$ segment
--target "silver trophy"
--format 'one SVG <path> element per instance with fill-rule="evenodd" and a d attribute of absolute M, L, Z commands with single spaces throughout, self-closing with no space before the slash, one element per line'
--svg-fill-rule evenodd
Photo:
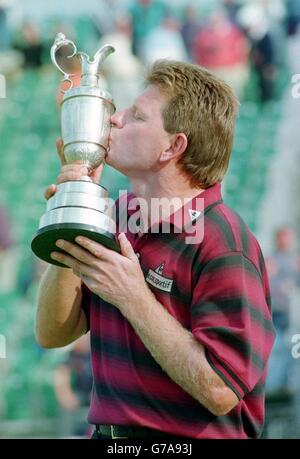
<path fill-rule="evenodd" d="M 67 164 L 76 163 L 85 165 L 90 169 L 94 169 L 103 162 L 108 144 L 108 139 L 111 125 L 110 119 L 115 110 L 111 95 L 99 87 L 99 75 L 101 63 L 115 50 L 110 44 L 98 49 L 92 61 L 86 53 L 78 52 L 74 43 L 66 38 L 63 34 L 58 33 L 51 49 L 51 59 L 53 63 L 64 76 L 63 81 L 70 81 L 70 88 L 65 91 L 61 107 L 61 128 L 64 145 L 64 154 Z M 87 176 L 78 181 L 70 181 L 58 185 L 56 194 L 48 200 L 45 214 L 41 217 L 38 228 L 31 245 L 33 252 L 40 258 L 52 264 L 64 266 L 50 257 L 51 252 L 59 250 L 55 244 L 58 239 L 63 239 L 73 242 L 78 235 L 85 236 L 100 243 L 113 250 L 119 250 L 115 237 L 115 223 L 112 217 L 112 208 L 109 204 L 108 192 L 105 188 L 95 183 Z M 65 72 L 57 63 L 56 54 L 61 47 L 71 45 L 75 50 L 68 58 L 75 57 L 81 59 L 81 81 L 79 87 L 72 88 L 71 75 Z"/>

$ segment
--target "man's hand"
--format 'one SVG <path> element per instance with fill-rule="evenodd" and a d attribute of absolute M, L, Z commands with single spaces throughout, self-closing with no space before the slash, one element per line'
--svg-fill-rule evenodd
<path fill-rule="evenodd" d="M 91 240 L 80 236 L 75 239 L 78 245 L 65 241 L 57 241 L 57 246 L 67 253 L 52 252 L 51 257 L 72 268 L 74 273 L 81 278 L 82 282 L 94 293 L 106 301 L 114 305 L 120 309 L 128 307 L 136 301 L 140 301 L 143 296 L 151 293 L 146 283 L 137 257 L 132 247 L 125 234 L 121 233 L 118 238 L 120 243 L 121 254 L 108 249 L 101 245 Z"/>
<path fill-rule="evenodd" d="M 156 361 L 169 376 L 175 382 L 216 416 L 227 414 L 239 401 L 235 394 L 212 368 L 206 359 L 204 347 L 198 342 L 190 331 L 182 327 L 176 318 L 171 315 L 163 305 L 159 303 L 147 285 L 137 257 L 131 245 L 124 234 L 120 234 L 119 239 L 121 250 L 121 255 L 83 237 L 76 237 L 77 245 L 64 241 L 57 245 L 64 250 L 65 254 L 54 252 L 52 257 L 70 267 L 78 275 L 91 291 L 98 295 L 106 301 L 116 306 L 130 323 L 139 337 Z"/>
<path fill-rule="evenodd" d="M 47 201 L 50 198 L 56 193 L 58 184 L 63 183 L 68 181 L 79 180 L 84 176 L 89 176 L 94 183 L 99 183 L 100 178 L 103 170 L 104 165 L 103 163 L 95 169 L 91 170 L 84 164 L 67 164 L 63 152 L 63 142 L 61 138 L 56 141 L 57 152 L 59 156 L 62 167 L 59 176 L 58 176 L 56 184 L 52 184 L 48 186 L 44 193 L 44 196 Z"/>

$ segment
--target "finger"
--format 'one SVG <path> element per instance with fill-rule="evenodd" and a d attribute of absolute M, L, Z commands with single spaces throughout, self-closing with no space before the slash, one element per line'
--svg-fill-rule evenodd
<path fill-rule="evenodd" d="M 75 172 L 75 173 L 87 175 L 89 171 L 88 167 L 86 165 L 82 164 L 69 164 L 67 165 L 63 165 L 61 169 L 61 173 Z"/>
<path fill-rule="evenodd" d="M 72 257 L 64 253 L 58 252 L 51 252 L 50 257 L 56 261 L 57 261 L 72 269 L 78 273 L 81 272 L 80 267 L 80 263 L 78 262 Z"/>
<path fill-rule="evenodd" d="M 50 256 L 54 260 L 59 262 L 67 267 L 71 268 L 74 273 L 83 280 L 88 278 L 92 276 L 93 275 L 95 270 L 89 266 L 85 265 L 66 253 L 56 252 L 51 252 Z"/>
<path fill-rule="evenodd" d="M 83 173 L 85 169 L 81 169 L 80 171 L 76 170 L 77 171 L 71 170 L 70 171 L 61 173 L 57 178 L 57 184 L 63 183 L 69 181 L 77 181 L 81 180 L 84 175 L 87 175 L 87 173 Z"/>
<path fill-rule="evenodd" d="M 75 270 L 76 269 L 72 269 L 73 274 L 80 278 L 81 278 L 81 273 L 80 272 Z"/>
<path fill-rule="evenodd" d="M 120 233 L 118 237 L 119 243 L 120 241 L 121 254 L 126 257 L 136 262 L 138 259 L 135 253 L 131 244 L 124 233 Z"/>
<path fill-rule="evenodd" d="M 74 269 L 72 269 L 72 271 L 74 274 L 75 275 L 82 280 L 84 280 L 82 279 L 87 277 L 88 276 L 83 276 L 83 274 L 81 272 Z"/>
<path fill-rule="evenodd" d="M 71 256 L 65 253 L 57 252 L 51 252 L 50 257 L 59 262 L 72 269 L 72 270 L 83 282 L 88 283 L 90 280 L 95 278 L 95 269 L 85 264 L 80 262 Z M 99 277 L 99 273 L 97 273 L 97 278 Z"/>
<path fill-rule="evenodd" d="M 95 257 L 99 259 L 101 259 L 101 261 L 110 261 L 114 255 L 116 253 L 113 251 L 108 249 L 102 245 L 96 242 L 84 237 L 80 236 L 77 236 L 75 240 L 77 244 L 78 244 L 83 247 L 87 250 Z"/>
<path fill-rule="evenodd" d="M 66 164 L 66 161 L 63 150 L 64 150 L 64 147 L 63 140 L 60 138 L 56 140 L 56 145 L 58 154 L 62 165 Z"/>
<path fill-rule="evenodd" d="M 86 250 L 83 249 L 76 244 L 74 244 L 68 241 L 62 240 L 57 240 L 56 243 L 57 247 L 58 247 L 65 252 L 70 255 L 78 261 L 87 265 L 94 266 L 97 260 L 95 257 L 93 257 L 91 253 Z"/>
<path fill-rule="evenodd" d="M 50 198 L 56 193 L 57 189 L 56 185 L 55 184 L 51 184 L 49 187 L 48 186 L 44 192 L 44 196 L 47 201 Z"/>

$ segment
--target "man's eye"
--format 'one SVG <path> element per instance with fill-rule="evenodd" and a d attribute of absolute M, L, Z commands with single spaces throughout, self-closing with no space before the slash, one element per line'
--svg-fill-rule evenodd
<path fill-rule="evenodd" d="M 133 114 L 135 120 L 144 120 L 144 118 L 137 112 L 135 112 L 134 115 Z"/>

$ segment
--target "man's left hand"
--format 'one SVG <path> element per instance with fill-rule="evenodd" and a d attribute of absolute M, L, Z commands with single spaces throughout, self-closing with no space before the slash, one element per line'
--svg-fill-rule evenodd
<path fill-rule="evenodd" d="M 66 253 L 54 252 L 50 255 L 54 259 L 73 269 L 74 274 L 80 277 L 83 283 L 94 293 L 106 301 L 114 305 L 120 309 L 129 307 L 135 300 L 139 301 L 147 291 L 149 294 L 149 289 L 145 281 L 138 258 L 124 233 L 121 233 L 118 238 L 121 250 L 121 254 L 111 250 L 87 238 L 80 236 L 75 239 L 76 244 L 60 240 L 55 244 Z"/>

